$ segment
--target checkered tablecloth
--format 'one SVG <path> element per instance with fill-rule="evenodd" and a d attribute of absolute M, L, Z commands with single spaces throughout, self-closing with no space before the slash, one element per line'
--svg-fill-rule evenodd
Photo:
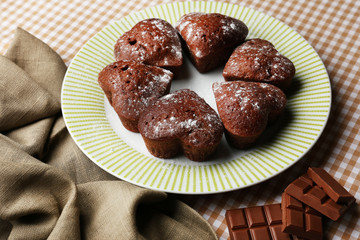
<path fill-rule="evenodd" d="M 303 36 L 314 48 L 318 52 L 326 67 L 331 80 L 333 100 L 331 114 L 327 125 L 321 137 L 309 153 L 295 165 L 283 173 L 265 182 L 246 189 L 220 194 L 196 196 L 176 196 L 197 210 L 211 224 L 216 231 L 220 239 L 228 239 L 228 232 L 224 216 L 227 209 L 279 202 L 282 191 L 291 181 L 306 171 L 307 166 L 320 166 L 324 168 L 332 175 L 356 197 L 358 205 L 353 207 L 337 223 L 326 219 L 324 225 L 326 239 L 360 239 L 360 145 L 360 43 L 360 1 L 354 0 L 309 1 L 305 0 L 244 0 L 230 2 L 259 10 L 284 22 Z M 4 54 L 12 39 L 15 28 L 19 26 L 28 31 L 49 45 L 62 56 L 67 65 L 86 41 L 111 21 L 122 17 L 133 11 L 137 11 L 150 6 L 171 2 L 167 0 L 163 1 L 134 0 L 130 1 L 120 0 L 95 0 L 91 1 L 73 0 L 1 0 L 1 10 L 0 53 Z"/>

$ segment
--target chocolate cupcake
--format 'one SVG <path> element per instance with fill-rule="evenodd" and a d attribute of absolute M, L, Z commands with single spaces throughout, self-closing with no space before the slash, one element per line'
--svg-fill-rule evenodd
<path fill-rule="evenodd" d="M 144 111 L 139 120 L 139 130 L 145 142 L 147 148 L 152 155 L 161 158 L 170 158 L 175 156 L 180 152 L 184 152 L 185 156 L 191 160 L 196 161 L 205 161 L 209 155 L 213 153 L 220 142 L 223 132 L 223 126 L 219 117 L 215 111 L 200 97 L 194 92 L 188 89 L 183 89 L 167 95 L 159 99 L 151 106 Z"/>
<path fill-rule="evenodd" d="M 247 41 L 235 49 L 225 66 L 223 72 L 223 76 L 226 81 L 240 80 L 244 81 L 263 82 L 272 84 L 284 90 L 286 90 L 290 85 L 295 74 L 295 66 L 289 59 L 279 53 L 270 41 L 259 39 L 254 39 Z"/>
<path fill-rule="evenodd" d="M 124 60 L 115 62 L 105 67 L 98 75 L 98 81 L 106 96 L 112 106 L 118 115 L 124 127 L 129 130 L 134 132 L 138 132 L 138 122 L 140 115 L 147 107 L 151 105 L 160 97 L 168 93 L 169 92 L 173 75 L 170 71 L 154 66 L 145 65 L 145 64 L 133 61 L 128 61 Z"/>
<path fill-rule="evenodd" d="M 237 81 L 230 82 L 217 82 L 213 84 L 213 89 L 217 106 L 220 117 L 225 128 L 225 135 L 229 144 L 236 148 L 242 149 L 251 146 L 259 137 L 266 127 L 269 121 L 273 121 L 282 113 L 285 108 L 286 102 L 286 97 L 282 90 L 273 85 L 264 83 Z"/>
<path fill-rule="evenodd" d="M 235 48 L 244 41 L 248 33 L 248 28 L 242 21 L 231 17 L 216 13 L 190 13 L 181 17 L 177 23 L 176 27 L 185 43 L 186 48 L 190 56 L 190 58 L 198 71 L 203 73 L 222 65 L 226 62 Z"/>
<path fill-rule="evenodd" d="M 122 35 L 117 41 L 114 48 L 114 53 L 116 61 L 123 60 L 132 60 L 141 62 L 145 64 L 163 67 L 170 70 L 174 70 L 181 66 L 183 62 L 181 42 L 176 30 L 174 29 L 172 25 L 164 20 L 156 18 L 141 20 L 127 32 Z"/>

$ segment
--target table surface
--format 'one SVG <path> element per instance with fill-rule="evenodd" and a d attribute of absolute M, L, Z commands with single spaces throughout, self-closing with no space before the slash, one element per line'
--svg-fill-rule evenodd
<path fill-rule="evenodd" d="M 267 181 L 245 189 L 219 194 L 192 196 L 177 195 L 177 197 L 188 204 L 201 214 L 213 227 L 220 239 L 227 239 L 229 235 L 225 219 L 225 213 L 227 209 L 236 208 L 280 202 L 282 191 L 291 181 L 306 171 L 308 166 L 318 166 L 322 167 L 338 180 L 357 200 L 357 204 L 339 220 L 335 222 L 324 219 L 325 239 L 360 239 L 360 233 L 360 149 L 359 145 L 360 139 L 360 42 L 360 1 L 348 0 L 315 1 L 297 0 L 243 0 L 241 1 L 223 1 L 248 7 L 261 11 L 282 21 L 299 33 L 313 46 L 323 61 L 330 76 L 333 97 L 330 117 L 327 125 L 321 137 L 310 151 L 301 160 L 288 170 Z M 90 38 L 113 20 L 119 19 L 131 12 L 172 1 L 160 1 L 136 0 L 132 1 L 100 0 L 85 1 L 79 0 L 6 0 L 1 2 L 2 10 L 2 28 L 0 40 L 0 53 L 4 54 L 12 39 L 15 30 L 18 25 L 46 43 L 61 55 L 67 66 L 82 46 Z"/>

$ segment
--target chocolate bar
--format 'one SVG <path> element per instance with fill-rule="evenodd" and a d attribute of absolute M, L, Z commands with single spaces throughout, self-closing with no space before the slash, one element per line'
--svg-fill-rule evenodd
<path fill-rule="evenodd" d="M 286 233 L 282 232 L 282 221 L 281 204 L 272 204 L 270 205 L 260 206 L 237 209 L 226 210 L 226 219 L 228 227 L 231 240 L 235 240 L 239 239 L 244 240 L 294 240 L 298 238 L 292 236 Z"/>
<path fill-rule="evenodd" d="M 315 178 L 317 182 L 321 182 L 322 188 L 319 186 L 306 174 L 300 177 L 291 183 L 290 182 L 289 186 L 283 191 L 300 201 L 308 205 L 336 222 L 339 218 L 351 204 L 355 202 L 354 198 L 346 201 L 344 200 L 349 199 L 347 194 L 343 196 L 341 195 L 342 191 L 339 191 L 338 186 L 335 187 L 331 185 L 332 181 L 326 183 L 327 178 L 329 177 L 333 178 L 330 175 L 324 179 L 322 178 L 323 174 L 315 174 L 320 172 L 316 170 L 314 171 L 311 170 L 309 171 L 312 176 L 316 175 Z M 324 186 L 327 190 L 327 192 L 335 192 L 330 195 L 337 195 L 338 193 L 339 197 L 335 199 L 340 199 L 344 202 L 340 202 L 336 203 L 324 190 Z"/>
<path fill-rule="evenodd" d="M 282 231 L 291 234 L 307 239 L 322 239 L 322 223 L 321 214 L 315 210 L 292 197 L 286 193 L 283 193 L 281 206 L 282 210 L 282 220 L 283 224 L 282 227 Z"/>

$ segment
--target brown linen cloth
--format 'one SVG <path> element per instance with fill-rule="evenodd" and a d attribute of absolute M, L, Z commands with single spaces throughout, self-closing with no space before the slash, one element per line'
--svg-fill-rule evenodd
<path fill-rule="evenodd" d="M 207 222 L 195 211 L 183 203 L 162 192 L 145 189 L 119 180 L 100 169 L 83 154 L 73 141 L 68 133 L 60 112 L 60 95 L 62 82 L 66 69 L 64 62 L 51 48 L 24 30 L 18 28 L 13 42 L 5 57 L 0 56 L 0 203 L 0 239 L 169 239 L 216 239 L 215 233 Z"/>

